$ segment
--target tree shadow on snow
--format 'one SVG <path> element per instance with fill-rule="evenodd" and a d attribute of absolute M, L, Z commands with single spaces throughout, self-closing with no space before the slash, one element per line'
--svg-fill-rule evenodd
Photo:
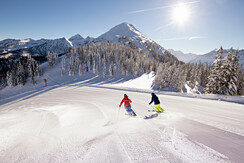
<path fill-rule="evenodd" d="M 26 89 L 23 87 L 20 92 L 18 89 L 14 88 L 8 91 L 16 91 L 16 95 L 10 94 L 10 96 L 4 96 L 4 92 L 1 92 L 2 95 L 0 97 L 4 97 L 0 99 L 0 106 L 6 104 L 12 104 L 29 99 L 33 97 L 37 96 L 60 87 L 73 87 L 73 88 L 86 86 L 102 88 L 118 90 L 125 90 L 127 89 L 114 88 L 110 88 L 102 85 L 107 84 L 114 84 L 127 81 L 135 78 L 136 77 L 128 76 L 116 76 L 103 78 L 102 76 L 97 75 L 89 73 L 81 76 L 73 76 L 69 77 L 65 80 L 62 81 L 58 79 L 60 78 L 55 79 L 49 75 L 47 74 L 41 77 L 42 78 L 47 78 L 48 82 L 48 86 L 46 87 L 41 86 L 40 84 L 36 87 Z"/>

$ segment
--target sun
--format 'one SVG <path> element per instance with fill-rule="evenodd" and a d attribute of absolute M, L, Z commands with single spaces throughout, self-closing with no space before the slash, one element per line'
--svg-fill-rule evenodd
<path fill-rule="evenodd" d="M 184 24 L 189 20 L 190 16 L 190 8 L 186 5 L 188 4 L 184 4 L 180 3 L 178 4 L 173 7 L 172 8 L 172 16 L 173 22 L 179 25 L 183 25 Z"/>

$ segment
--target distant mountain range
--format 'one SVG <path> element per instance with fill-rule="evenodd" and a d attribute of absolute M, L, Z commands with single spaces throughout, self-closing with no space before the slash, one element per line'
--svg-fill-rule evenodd
<path fill-rule="evenodd" d="M 68 52 L 68 49 L 71 47 L 83 46 L 85 44 L 93 42 L 113 42 L 120 43 L 133 48 L 136 48 L 148 54 L 153 51 L 157 52 L 170 58 L 174 60 L 178 60 L 177 58 L 154 41 L 150 39 L 143 34 L 132 25 L 127 23 L 123 23 L 114 27 L 107 32 L 103 34 L 97 38 L 88 37 L 84 39 L 81 35 L 77 34 L 69 38 L 70 39 L 65 38 L 53 39 L 54 40 L 46 39 L 35 40 L 31 39 L 20 40 L 12 39 L 7 39 L 0 42 L 0 57 L 8 57 L 14 55 L 18 55 L 47 56 L 48 52 L 60 54 Z"/>
<path fill-rule="evenodd" d="M 179 51 L 176 51 L 172 49 L 168 49 L 168 51 L 174 55 L 174 56 L 178 58 L 178 60 L 182 61 L 186 63 L 190 62 L 192 60 L 196 59 L 198 55 L 191 53 L 182 53 L 184 52 L 177 50 Z"/>
<path fill-rule="evenodd" d="M 0 42 L 0 56 L 5 58 L 14 55 L 23 55 L 42 56 L 46 56 L 48 52 L 58 53 L 57 54 L 68 52 L 67 51 L 72 45 L 71 41 L 65 38 L 60 38 L 58 39 L 51 40 L 47 39 L 34 40 L 32 39 L 18 40 L 14 39 L 7 39 Z"/>
<path fill-rule="evenodd" d="M 179 51 L 175 51 L 171 49 L 167 50 L 169 51 L 178 58 L 178 60 L 182 61 L 186 63 L 197 63 L 201 62 L 202 63 L 207 63 L 212 64 L 215 59 L 215 57 L 218 53 L 218 49 L 213 50 L 208 53 L 202 55 L 198 55 L 190 53 L 188 53 L 184 54 L 183 52 Z M 240 50 L 239 51 L 238 55 L 239 57 L 239 63 L 240 65 L 244 65 L 244 49 Z M 223 57 L 227 57 L 226 56 L 229 51 L 229 49 L 224 49 L 223 52 Z M 235 52 L 236 50 L 237 49 L 232 50 Z"/>
<path fill-rule="evenodd" d="M 89 43 L 94 42 L 113 42 L 120 43 L 127 46 L 138 49 L 142 51 L 146 54 L 150 54 L 150 52 L 154 51 L 166 56 L 174 60 L 178 60 L 182 61 L 186 63 L 198 63 L 200 60 L 203 64 L 207 62 L 211 64 L 214 60 L 217 53 L 216 49 L 204 55 L 198 55 L 191 53 L 184 54 L 183 52 L 170 49 L 166 50 L 166 49 L 147 37 L 141 32 L 132 25 L 127 23 L 122 23 L 112 28 L 107 32 L 96 38 L 89 37 L 85 38 L 78 34 L 75 35 L 69 38 L 47 39 L 34 40 L 30 38 L 23 40 L 10 39 L 6 39 L 0 42 L 0 58 L 6 58 L 13 55 L 19 55 L 46 56 L 49 52 L 53 53 L 62 54 L 68 52 L 69 48 L 73 47 L 82 46 Z M 240 50 L 239 53 L 239 63 L 244 65 L 244 50 Z M 224 56 L 226 55 L 228 50 L 224 50 Z"/>

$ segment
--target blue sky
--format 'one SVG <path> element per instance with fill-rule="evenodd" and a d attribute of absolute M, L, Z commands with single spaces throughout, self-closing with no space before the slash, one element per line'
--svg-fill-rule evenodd
<path fill-rule="evenodd" d="M 21 39 L 30 38 L 36 39 L 45 38 L 51 38 L 70 37 L 78 33 L 85 37 L 89 36 L 93 37 L 97 37 L 107 31 L 114 26 L 123 22 L 127 22 L 133 25 L 148 37 L 155 41 L 167 49 L 171 48 L 175 50 L 180 50 L 184 52 L 190 52 L 200 54 L 206 53 L 222 45 L 226 49 L 231 47 L 235 48 L 244 49 L 244 14 L 243 10 L 244 0 L 88 0 L 4 0 L 0 0 L 0 40 L 11 38 Z M 172 22 L 172 12 L 178 3 L 182 3 L 187 7 L 190 12 L 187 20 L 180 25 L 176 22 Z"/>

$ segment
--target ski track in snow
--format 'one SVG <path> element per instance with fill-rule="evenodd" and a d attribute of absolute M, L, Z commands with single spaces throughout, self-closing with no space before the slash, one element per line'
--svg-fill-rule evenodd
<path fill-rule="evenodd" d="M 224 102 L 185 98 L 163 95 L 158 95 L 162 102 L 162 106 L 166 111 L 155 118 L 145 120 L 142 118 L 146 115 L 156 114 L 147 112 L 150 107 L 148 103 L 150 100 L 150 94 L 134 92 L 127 93 L 133 102 L 132 107 L 138 115 L 137 117 L 130 117 L 126 115 L 123 107 L 119 110 L 118 106 L 126 90 L 125 91 L 102 88 L 90 87 L 83 85 L 87 81 L 83 81 L 68 85 L 57 87 L 55 86 L 51 89 L 34 92 L 35 96 L 32 94 L 0 106 L 0 162 L 114 162 L 191 162 L 243 162 L 244 158 L 241 154 L 244 148 L 243 127 L 241 126 L 243 113 L 243 106 L 238 104 L 231 104 Z M 226 149 L 219 148 L 215 141 L 211 136 L 216 136 L 218 140 L 219 133 L 223 133 L 224 139 L 227 143 L 231 143 L 227 146 L 235 151 L 231 152 Z M 229 114 L 226 105 L 235 107 L 236 113 Z M 201 130 L 211 130 L 212 134 L 208 137 L 206 133 L 201 133 Z M 220 114 L 216 114 L 220 108 L 225 109 Z M 196 127 L 193 130 L 190 126 Z M 200 107 L 195 105 L 199 103 Z"/>

